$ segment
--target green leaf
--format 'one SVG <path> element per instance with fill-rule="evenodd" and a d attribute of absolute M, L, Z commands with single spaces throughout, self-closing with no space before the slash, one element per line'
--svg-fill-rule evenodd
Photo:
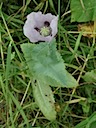
<path fill-rule="evenodd" d="M 87 118 L 83 121 L 76 125 L 74 128 L 96 128 L 96 112 L 94 112 L 91 116 Z"/>
<path fill-rule="evenodd" d="M 52 120 L 51 121 L 56 119 L 56 113 L 54 103 L 55 102 L 53 96 L 53 94 L 51 90 L 50 86 L 46 85 L 46 83 L 40 79 L 41 80 L 37 80 L 35 84 L 31 87 L 33 87 L 33 92 L 35 100 L 40 109 L 44 115 L 48 120 Z"/>
<path fill-rule="evenodd" d="M 54 40 L 53 42 L 49 43 L 48 42 L 44 42 L 39 44 L 22 44 L 21 47 L 25 57 L 30 71 L 33 77 L 34 76 L 36 78 L 40 79 L 42 77 L 46 83 L 56 87 L 58 86 L 61 87 L 74 87 L 78 85 L 78 84 L 74 78 L 73 78 L 71 74 L 68 73 L 65 69 L 64 61 L 63 60 L 59 53 L 58 51 L 57 53 L 56 44 Z"/>
<path fill-rule="evenodd" d="M 76 22 L 80 22 L 95 21 L 96 19 L 96 0 L 71 0 L 71 22 L 78 21 Z"/>
<path fill-rule="evenodd" d="M 92 70 L 90 71 L 92 72 L 86 72 L 84 76 L 81 77 L 87 82 L 96 82 L 96 69 Z"/>

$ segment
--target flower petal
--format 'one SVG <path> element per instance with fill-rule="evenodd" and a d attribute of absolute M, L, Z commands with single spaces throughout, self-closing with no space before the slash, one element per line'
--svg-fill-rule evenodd
<path fill-rule="evenodd" d="M 34 19 L 36 23 L 38 28 L 40 28 L 44 26 L 44 22 L 47 21 L 50 23 L 56 16 L 52 15 L 51 13 L 43 14 L 41 13 L 43 12 L 39 12 L 35 13 Z"/>
<path fill-rule="evenodd" d="M 36 35 L 36 30 L 34 28 L 34 24 L 33 24 L 29 21 L 27 20 L 25 23 L 24 28 L 23 26 L 24 35 L 28 38 L 30 38 L 28 39 L 32 42 L 37 42 L 38 40 L 38 39 Z"/>
<path fill-rule="evenodd" d="M 44 15 L 43 13 L 44 19 L 44 21 L 48 21 L 50 24 L 51 22 L 56 16 L 51 14 L 52 13 L 48 13 Z"/>
<path fill-rule="evenodd" d="M 58 16 L 54 18 L 51 22 L 50 26 L 52 30 L 52 37 L 54 37 L 57 33 L 57 26 L 58 20 Z"/>

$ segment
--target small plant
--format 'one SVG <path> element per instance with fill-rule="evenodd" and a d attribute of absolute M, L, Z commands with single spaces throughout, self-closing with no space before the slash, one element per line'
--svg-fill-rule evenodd
<path fill-rule="evenodd" d="M 46 42 L 38 42 L 38 44 L 34 44 L 30 43 L 22 44 L 21 47 L 23 52 L 31 74 L 30 78 L 32 81 L 33 92 L 35 100 L 37 104 L 41 110 L 44 115 L 45 115 L 47 119 L 51 120 L 55 120 L 56 118 L 56 114 L 55 107 L 54 103 L 55 103 L 54 97 L 51 89 L 50 86 L 57 87 L 65 87 L 70 88 L 78 86 L 78 84 L 71 74 L 70 74 L 66 71 L 64 63 L 62 58 L 56 48 L 56 40 L 54 39 L 57 32 L 57 26 L 58 16 L 54 16 L 51 14 L 45 14 L 45 15 L 40 12 L 33 12 L 27 16 L 27 21 L 25 22 L 24 29 L 24 34 L 29 38 L 31 42 L 44 41 Z M 39 17 L 39 21 L 38 19 Z"/>

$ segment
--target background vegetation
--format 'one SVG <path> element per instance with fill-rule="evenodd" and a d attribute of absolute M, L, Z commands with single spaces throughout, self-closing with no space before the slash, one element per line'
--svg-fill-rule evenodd
<path fill-rule="evenodd" d="M 96 62 L 95 58 L 96 53 L 95 38 L 91 38 L 85 37 L 81 34 L 79 34 L 78 29 L 78 22 L 71 23 L 70 20 L 71 20 L 70 1 L 66 0 L 24 0 L 18 1 L 20 0 L 1 0 L 0 7 L 0 52 L 1 50 L 0 59 L 0 128 L 27 128 L 29 123 L 30 128 L 34 127 L 41 128 L 75 128 L 75 126 L 81 122 L 86 119 L 96 110 L 96 77 L 94 71 L 93 73 L 90 71 L 96 68 Z M 49 12 L 56 15 L 58 14 L 60 17 L 58 24 L 58 33 L 56 38 L 57 40 L 57 48 L 61 55 L 64 60 L 66 67 L 67 71 L 71 73 L 78 82 L 80 86 L 74 89 L 58 88 L 52 88 L 55 97 L 56 103 L 57 118 L 55 121 L 51 122 L 46 119 L 38 108 L 34 100 L 28 72 L 23 54 L 20 47 L 20 44 L 25 43 L 29 41 L 23 34 L 23 26 L 27 15 L 33 11 L 42 11 L 44 14 Z M 95 80 L 91 81 L 87 81 L 90 77 L 85 80 L 83 76 L 87 72 L 91 72 L 91 77 L 92 75 Z M 11 47 L 10 42 L 13 42 Z"/>

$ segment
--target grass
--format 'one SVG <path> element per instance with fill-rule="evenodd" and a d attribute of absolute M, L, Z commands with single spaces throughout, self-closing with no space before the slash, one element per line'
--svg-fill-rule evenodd
<path fill-rule="evenodd" d="M 29 0 L 25 1 L 26 0 L 18 1 L 20 0 L 11 1 L 13 0 L 6 1 L 8 0 L 1 0 L 2 2 L 0 6 L 0 48 L 1 52 L 0 59 L 0 128 L 29 128 L 33 127 L 42 128 L 73 128 L 82 121 L 92 114 L 96 109 L 96 97 L 95 95 L 96 83 L 85 82 L 82 78 L 83 74 L 96 68 L 95 55 L 96 53 L 95 38 L 91 39 L 82 36 L 82 33 L 78 33 L 77 27 L 77 23 L 70 23 L 70 9 L 69 7 L 70 1 L 63 1 L 57 0 L 59 1 L 51 0 L 47 1 L 47 0 L 38 1 L 34 0 L 33 1 Z M 23 54 L 20 48 L 20 44 L 28 42 L 28 39 L 24 36 L 23 31 L 23 26 L 26 19 L 26 15 L 33 11 L 38 11 L 40 10 L 45 13 L 50 12 L 54 14 L 59 14 L 60 18 L 58 25 L 59 27 L 57 38 L 57 43 L 58 49 L 62 56 L 64 60 L 67 69 L 75 78 L 78 82 L 80 86 L 77 88 L 72 89 L 60 88 L 52 88 L 55 96 L 56 103 L 57 119 L 53 122 L 48 121 L 42 114 L 35 102 L 33 97 L 31 84 L 26 64 Z"/>

